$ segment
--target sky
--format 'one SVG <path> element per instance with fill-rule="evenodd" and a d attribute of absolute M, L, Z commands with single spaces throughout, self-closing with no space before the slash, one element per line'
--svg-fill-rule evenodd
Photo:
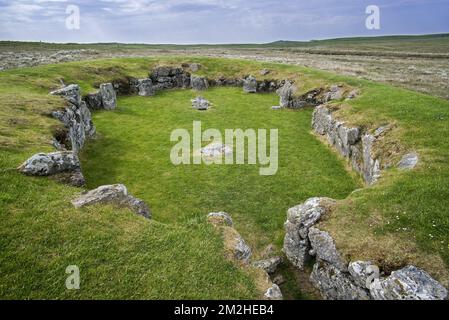
<path fill-rule="evenodd" d="M 399 34 L 414 34 L 445 33 L 449 32 L 449 0 L 200 0 L 50 0 L 0 0 L 0 40 L 44 41 L 49 42 L 83 42 L 164 43 L 190 44 L 195 43 L 264 43 L 279 40 L 306 40 L 358 36 L 373 36 Z M 365 22 L 367 18 L 366 9 L 370 5 L 377 5 L 380 10 L 380 30 L 367 30 Z M 67 19 L 73 16 L 65 10 L 74 5 L 79 8 L 79 28 L 67 27 Z"/>

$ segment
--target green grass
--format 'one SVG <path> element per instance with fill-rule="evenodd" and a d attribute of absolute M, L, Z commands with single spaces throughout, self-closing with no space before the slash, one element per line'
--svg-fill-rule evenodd
<path fill-rule="evenodd" d="M 272 242 L 281 247 L 284 233 L 283 228 L 286 210 L 301 201 L 317 195 L 325 195 L 337 198 L 344 198 L 358 186 L 354 178 L 349 175 L 340 160 L 310 134 L 311 110 L 300 112 L 288 111 L 276 112 L 271 110 L 271 106 L 277 103 L 278 97 L 273 94 L 254 95 L 244 94 L 240 88 L 219 88 L 207 90 L 203 95 L 216 105 L 207 112 L 199 112 L 191 107 L 190 99 L 198 93 L 188 90 L 164 92 L 152 98 L 140 97 L 128 97 L 119 99 L 119 109 L 114 112 L 100 112 L 95 114 L 94 119 L 100 136 L 84 150 L 82 160 L 83 169 L 90 188 L 118 182 L 126 184 L 131 192 L 151 204 L 154 212 L 154 219 L 166 223 L 182 223 L 186 220 L 194 218 L 200 219 L 210 212 L 223 211 L 231 213 L 238 229 L 245 239 L 250 239 L 253 247 L 261 249 Z M 279 129 L 279 170 L 275 176 L 260 176 L 258 165 L 173 165 L 170 160 L 170 151 L 176 142 L 170 142 L 170 133 L 177 128 L 184 128 L 192 132 L 192 121 L 201 120 L 203 130 L 214 127 L 224 134 L 224 129 Z"/>
<path fill-rule="evenodd" d="M 336 210 L 321 226 L 331 232 L 341 252 L 350 259 L 374 260 L 387 271 L 408 264 L 420 266 L 447 285 L 449 258 L 449 157 L 449 101 L 396 88 L 300 67 L 210 58 L 165 58 L 118 59 L 71 63 L 0 72 L 0 298 L 254 298 L 259 296 L 251 273 L 226 261 L 220 235 L 205 222 L 204 216 L 210 211 L 227 210 L 235 217 L 237 228 L 255 249 L 256 257 L 265 244 L 274 243 L 279 250 L 286 208 L 301 202 L 310 196 L 327 196 L 342 198 Z M 48 95 L 49 90 L 58 86 L 61 77 L 68 83 L 80 83 L 84 93 L 92 91 L 97 84 L 127 75 L 144 77 L 153 65 L 160 63 L 178 64 L 193 61 L 203 63 L 202 74 L 212 77 L 220 75 L 233 76 L 258 72 L 262 68 L 272 68 L 271 76 L 281 79 L 287 77 L 296 79 L 301 92 L 318 85 L 342 83 L 358 88 L 363 96 L 347 104 L 338 114 L 349 122 L 361 124 L 369 130 L 386 123 L 396 124 L 383 150 L 417 151 L 421 159 L 417 168 L 409 173 L 388 168 L 377 185 L 346 195 L 358 186 L 358 180 L 344 169 L 344 162 L 310 133 L 311 110 L 273 112 L 270 108 L 276 101 L 275 95 L 246 95 L 233 88 L 211 89 L 203 94 L 217 105 L 209 112 L 199 113 L 190 108 L 190 99 L 195 95 L 189 90 L 162 93 L 152 98 L 124 97 L 119 99 L 119 107 L 115 112 L 95 112 L 94 119 L 99 131 L 99 139 L 89 142 L 83 154 L 83 166 L 90 188 L 105 183 L 123 182 L 128 185 L 131 193 L 145 199 L 153 208 L 154 220 L 150 222 L 127 211 L 101 206 L 80 210 L 73 209 L 69 202 L 80 190 L 61 185 L 50 179 L 25 177 L 13 169 L 35 152 L 52 150 L 49 141 L 58 122 L 47 115 L 62 104 L 57 98 Z M 173 128 L 191 128 L 192 120 L 203 120 L 204 127 L 225 128 L 280 128 L 280 169 L 275 177 L 260 177 L 256 166 L 170 166 L 168 155 L 170 149 L 169 134 Z M 71 293 L 64 288 L 65 269 L 71 263 L 81 267 L 81 291 Z M 290 297 L 303 297 L 293 292 L 292 280 L 285 286 Z M 391 155 L 394 161 L 400 153 Z"/>

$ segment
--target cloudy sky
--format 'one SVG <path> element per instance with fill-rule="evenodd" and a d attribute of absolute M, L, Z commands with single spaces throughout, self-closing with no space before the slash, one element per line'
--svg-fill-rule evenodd
<path fill-rule="evenodd" d="M 116 42 L 139 43 L 258 43 L 279 40 L 304 40 L 366 35 L 440 33 L 449 31 L 449 0 L 202 0 L 66 0 L 0 0 L 0 40 L 27 40 L 61 42 Z M 366 15 L 365 10 L 368 5 L 376 5 L 380 8 L 381 18 L 381 30 L 368 30 L 365 26 Z M 80 11 L 80 28 L 70 30 L 66 28 L 67 9 L 68 5 L 77 5 Z"/>

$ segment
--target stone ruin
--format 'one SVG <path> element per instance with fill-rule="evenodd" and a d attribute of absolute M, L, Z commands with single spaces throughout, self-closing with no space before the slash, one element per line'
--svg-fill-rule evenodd
<path fill-rule="evenodd" d="M 289 80 L 268 80 L 258 81 L 253 75 L 240 79 L 208 79 L 190 74 L 187 70 L 199 70 L 202 66 L 156 67 L 144 80 L 130 77 L 99 85 L 99 92 L 81 96 L 79 85 L 71 84 L 50 93 L 65 98 L 66 106 L 53 112 L 53 116 L 61 121 L 65 131 L 56 137 L 53 143 L 57 151 L 50 153 L 36 153 L 17 169 L 24 174 L 38 176 L 61 176 L 62 181 L 79 187 L 85 184 L 78 155 L 87 140 L 95 136 L 96 129 L 92 121 L 91 110 L 114 110 L 117 106 L 116 95 L 129 95 L 152 96 L 161 90 L 180 88 L 191 88 L 200 92 L 212 86 L 239 86 L 247 93 L 278 92 L 280 105 L 272 108 L 276 110 L 285 108 L 298 109 L 306 107 L 315 107 L 311 126 L 316 134 L 323 137 L 343 156 L 348 159 L 354 169 L 361 174 L 367 184 L 373 184 L 379 179 L 381 172 L 387 165 L 374 151 L 376 145 L 391 128 L 387 126 L 379 128 L 373 132 L 364 131 L 361 127 L 349 126 L 335 117 L 334 108 L 329 106 L 329 102 L 355 98 L 359 93 L 355 90 L 350 90 L 340 85 L 315 89 L 299 96 L 295 94 L 295 85 Z M 316 259 L 310 279 L 325 299 L 447 299 L 447 290 L 424 271 L 413 266 L 406 267 L 380 279 L 372 287 L 366 284 L 367 267 L 372 264 L 365 261 L 346 262 L 341 257 L 330 234 L 319 229 L 317 225 L 321 218 L 327 214 L 335 201 L 327 198 L 313 198 L 300 205 L 290 209 L 285 227 L 284 252 L 288 260 L 301 270 L 312 257 Z M 130 195 L 124 185 L 116 184 L 97 188 L 81 195 L 71 203 L 77 208 L 100 203 L 108 203 L 129 208 L 136 213 L 146 218 L 151 218 L 151 210 L 143 201 Z M 233 248 L 237 260 L 248 263 L 251 255 L 251 250 L 237 233 Z M 254 266 L 272 274 L 281 261 L 279 257 L 253 262 Z M 221 144 L 210 144 L 200 151 L 213 157 L 233 151 Z M 405 155 L 397 165 L 402 170 L 414 168 L 418 163 L 418 155 L 412 152 Z M 232 219 L 226 213 L 211 213 L 208 218 L 214 221 L 232 227 Z M 274 283 L 265 294 L 266 299 L 281 299 L 282 295 L 278 286 Z M 192 100 L 193 108 L 206 111 L 210 103 L 201 97 Z"/>

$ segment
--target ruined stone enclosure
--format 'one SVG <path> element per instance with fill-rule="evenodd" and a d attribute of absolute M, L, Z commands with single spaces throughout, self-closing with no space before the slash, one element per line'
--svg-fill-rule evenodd
<path fill-rule="evenodd" d="M 71 201 L 76 208 L 103 203 L 128 208 L 146 218 L 166 222 L 179 221 L 177 208 L 195 207 L 197 213 L 188 213 L 187 217 L 193 218 L 213 212 L 213 223 L 224 235 L 230 259 L 240 265 L 262 269 L 267 280 L 262 290 L 265 299 L 282 299 L 282 284 L 275 281 L 279 260 L 301 270 L 309 260 L 315 264 L 309 279 L 325 299 L 445 299 L 447 290 L 423 270 L 413 266 L 380 276 L 371 286 L 366 280 L 373 273 L 370 268 L 378 266 L 367 261 L 346 261 L 337 248 L 331 234 L 318 228 L 320 220 L 332 213 L 332 209 L 338 201 L 328 198 L 312 198 L 295 207 L 299 203 L 313 196 L 333 195 L 339 199 L 345 198 L 354 188 L 375 185 L 382 176 L 384 170 L 395 167 L 399 170 L 412 170 L 419 164 L 420 155 L 413 150 L 398 149 L 400 161 L 388 154 L 380 152 L 384 142 L 395 129 L 394 122 L 371 128 L 340 118 L 338 113 L 346 103 L 364 94 L 362 90 L 343 83 L 333 83 L 299 93 L 301 84 L 287 78 L 257 80 L 259 75 L 270 70 L 233 78 L 211 78 L 195 74 L 202 68 L 201 64 L 185 64 L 177 66 L 155 67 L 146 78 L 127 77 L 100 84 L 97 92 L 84 94 L 75 83 L 56 90 L 51 94 L 62 96 L 68 105 L 52 115 L 61 121 L 64 128 L 54 139 L 55 152 L 36 154 L 20 166 L 19 170 L 28 175 L 53 176 L 66 183 L 93 189 Z M 177 168 L 168 170 L 168 164 L 154 152 L 135 145 L 137 152 L 149 152 L 147 156 L 154 159 L 151 165 L 138 157 L 135 162 L 127 157 L 126 151 L 136 142 L 132 139 L 148 133 L 146 145 L 151 150 L 159 150 L 166 159 L 169 155 L 168 130 L 180 126 L 189 128 L 192 119 L 200 119 L 211 127 L 225 128 L 229 124 L 256 128 L 263 125 L 278 126 L 288 132 L 284 145 L 289 146 L 278 152 L 282 163 L 283 151 L 291 153 L 286 166 L 273 181 L 259 183 L 251 167 L 245 167 L 240 171 L 233 167 L 211 167 L 213 178 L 202 175 L 202 168 Z M 295 178 L 317 183 L 321 175 L 327 178 L 327 188 L 321 185 L 306 187 L 301 192 L 289 191 L 296 188 Z M 279 200 L 286 201 L 282 206 L 269 204 L 262 200 L 279 193 L 285 194 Z M 302 167 L 317 178 L 310 181 L 293 173 Z M 263 253 L 265 248 L 285 236 L 285 240 L 270 254 Z M 363 181 L 362 185 L 345 170 L 345 162 Z M 321 160 L 301 154 L 314 150 Z M 123 169 L 133 163 L 134 174 L 131 178 L 131 172 Z M 294 131 L 294 124 L 305 127 L 303 132 Z M 132 125 L 126 130 L 118 130 L 120 125 Z M 172 188 L 176 194 L 167 195 L 167 190 Z M 242 209 L 255 212 L 246 216 Z M 337 173 L 338 178 L 329 178 L 333 172 Z M 306 146 L 303 151 L 298 150 L 303 142 Z M 165 175 L 164 179 L 153 177 L 158 174 Z M 294 144 L 295 133 L 301 138 Z M 403 283 L 400 289 L 395 284 L 399 282 Z M 281 228 L 285 219 L 285 233 Z M 172 128 L 166 126 L 172 121 Z M 249 192 L 255 188 L 257 193 Z"/>

